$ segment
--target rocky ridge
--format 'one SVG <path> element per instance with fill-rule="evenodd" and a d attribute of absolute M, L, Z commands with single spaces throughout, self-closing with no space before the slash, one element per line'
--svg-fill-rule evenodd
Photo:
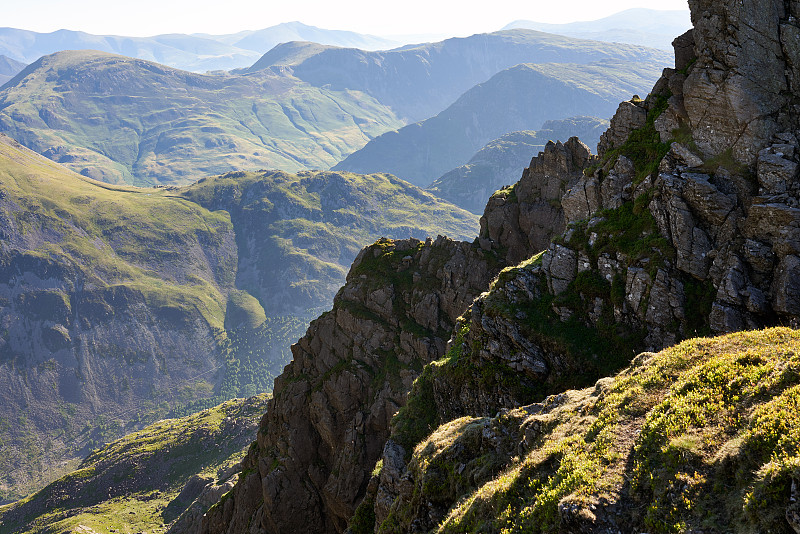
<path fill-rule="evenodd" d="M 501 235 L 498 254 L 484 237 L 470 244 L 440 237 L 435 240 L 380 241 L 362 251 L 351 268 L 347 281 L 334 300 L 334 309 L 313 322 L 305 336 L 292 348 L 294 360 L 275 381 L 274 397 L 263 420 L 257 444 L 242 464 L 246 475 L 226 500 L 208 512 L 201 532 L 237 532 L 249 523 L 266 532 L 290 531 L 307 525 L 315 531 L 343 531 L 365 491 L 370 473 L 390 433 L 389 420 L 405 402 L 405 395 L 425 365 L 442 357 L 456 320 L 507 263 L 506 257 L 528 257 L 560 231 L 559 217 L 535 227 L 536 237 L 525 236 L 524 219 L 508 219 L 496 215 L 509 207 L 489 202 L 482 223 L 488 233 Z M 567 162 L 565 145 L 552 143 L 531 162 L 520 183 L 523 212 L 532 203 L 547 190 L 561 191 L 567 185 L 558 178 L 559 171 L 582 156 L 571 156 Z M 587 159 L 591 157 L 586 146 L 575 139 L 568 142 Z M 494 228 L 502 222 L 504 231 Z"/>
<path fill-rule="evenodd" d="M 555 121 L 547 121 L 540 130 L 513 132 L 492 141 L 479 150 L 467 163 L 444 174 L 426 189 L 437 196 L 475 213 L 482 214 L 488 198 L 496 191 L 516 182 L 519 178 L 520 169 L 525 167 L 530 163 L 531 155 L 543 151 L 548 141 L 565 141 L 572 137 L 578 137 L 589 146 L 597 145 L 600 136 L 608 127 L 608 120 L 590 117 L 576 117 L 568 119 Z"/>
<path fill-rule="evenodd" d="M 797 141 L 794 131 L 778 131 L 795 120 L 783 112 L 771 117 L 758 114 L 714 117 L 716 109 L 700 117 L 687 112 L 687 104 L 708 96 L 708 87 L 695 83 L 709 74 L 704 67 L 712 62 L 704 43 L 726 40 L 710 33 L 707 6 L 692 5 L 696 28 L 676 40 L 676 69 L 667 69 L 647 99 L 623 102 L 600 143 L 598 158 L 560 200 L 567 228 L 542 254 L 502 273 L 489 291 L 478 298 L 458 324 L 446 358 L 434 365 L 426 384 L 416 383 L 407 405 L 427 403 L 426 411 L 436 412 L 439 425 L 466 416 L 488 416 L 505 409 L 512 409 L 605 375 L 643 349 L 656 350 L 698 333 L 723 333 L 778 324 L 798 324 L 796 244 L 800 231 L 797 222 Z M 382 469 L 365 501 L 372 503 L 376 531 L 401 532 L 434 529 L 463 495 L 459 493 L 432 509 L 422 503 L 435 498 L 412 483 L 419 474 L 420 434 L 410 436 L 402 431 L 404 418 L 413 417 L 411 409 L 394 421 L 395 430 L 382 456 Z M 720 91 L 738 91 L 765 105 L 770 99 L 764 90 L 750 96 L 748 80 L 733 75 Z M 467 368 L 476 376 L 486 366 L 494 370 L 495 380 L 461 382 Z M 559 503 L 562 530 L 573 517 L 579 525 L 587 516 L 582 508 L 563 514 Z M 495 367 L 506 367 L 505 377 L 518 373 L 538 387 L 505 378 Z M 489 240 L 483 244 L 502 251 L 502 240 Z M 738 6 L 726 5 L 726 16 L 740 15 Z M 743 137 L 731 137 L 731 129 L 745 125 Z M 395 515 L 410 505 L 415 507 L 412 515 Z M 737 65 L 746 73 L 754 65 Z M 474 454 L 479 457 L 491 441 Z M 719 133 L 711 135 L 711 121 Z"/>
<path fill-rule="evenodd" d="M 445 357 L 428 364 L 414 383 L 405 405 L 392 420 L 391 434 L 369 483 L 363 478 L 350 503 L 364 497 L 348 523 L 352 532 L 413 532 L 440 529 L 455 505 L 467 496 L 467 487 L 455 487 L 435 473 L 426 479 L 431 432 L 448 433 L 466 445 L 475 433 L 484 437 L 468 456 L 478 457 L 501 445 L 493 433 L 463 425 L 463 417 L 485 417 L 544 401 L 535 411 L 570 397 L 547 397 L 573 387 L 584 387 L 626 366 L 641 350 L 657 350 L 696 335 L 795 323 L 800 319 L 798 240 L 797 117 L 788 95 L 795 63 L 790 39 L 795 29 L 795 5 L 774 1 L 764 8 L 755 2 L 690 2 L 695 29 L 675 40 L 676 66 L 666 70 L 647 98 L 623 102 L 600 143 L 596 159 L 578 140 L 548 146 L 538 163 L 562 169 L 552 174 L 537 172 L 534 162 L 518 184 L 497 194 L 486 208 L 477 247 L 512 264 L 456 319 Z M 564 531 L 598 531 L 594 510 L 614 501 L 547 504 L 548 514 L 558 514 L 554 528 Z M 522 206 L 540 201 L 535 192 L 546 193 L 553 209 L 546 226 L 554 231 L 537 255 Z M 262 486 L 263 497 L 236 486 L 233 502 L 249 500 L 252 510 L 263 506 L 260 518 L 274 517 L 283 479 L 278 476 Z M 231 518 L 239 517 L 230 501 L 208 516 L 205 532 L 235 532 Z M 278 435 L 291 435 L 293 426 L 303 420 L 268 411 L 264 421 L 287 422 Z M 472 482 L 479 485 L 501 473 L 503 461 L 489 464 Z M 458 446 L 441 468 L 462 473 Z M 313 531 L 341 531 L 345 522 L 314 523 Z M 478 519 L 491 522 L 506 505 L 504 500 L 499 508 L 481 509 Z M 281 526 L 264 519 L 252 532 L 273 532 Z M 266 424 L 259 436 L 259 447 L 276 438 L 263 433 L 277 428 Z M 770 76 L 756 87 L 756 71 Z M 619 525 L 611 521 L 599 531 L 615 531 Z M 259 462 L 259 469 L 270 475 L 270 467 Z M 652 528 L 633 521 L 634 528 Z M 536 433 L 527 441 L 536 445 Z"/>

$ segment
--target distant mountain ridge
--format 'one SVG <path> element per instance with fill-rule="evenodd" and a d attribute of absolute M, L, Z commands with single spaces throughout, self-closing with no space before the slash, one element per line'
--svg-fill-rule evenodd
<path fill-rule="evenodd" d="M 107 35 L 96 35 L 79 31 L 65 30 L 43 33 L 13 28 L 0 28 L 0 54 L 24 63 L 32 63 L 42 56 L 66 50 L 90 49 L 153 61 L 184 70 L 199 72 L 218 70 L 228 70 L 249 66 L 263 54 L 281 42 L 297 40 L 308 40 L 332 45 L 356 47 L 371 50 L 395 47 L 400 44 L 392 40 L 345 31 L 327 30 L 291 21 L 255 31 L 247 31 L 225 35 L 195 34 L 166 34 L 149 37 L 138 37 Z"/>
<path fill-rule="evenodd" d="M 280 168 L 287 171 L 328 168 L 375 136 L 403 125 L 387 108 L 365 94 L 313 87 L 295 78 L 264 72 L 246 76 L 215 76 L 196 74 L 141 60 L 94 51 L 67 51 L 45 56 L 22 71 L 0 91 L 0 130 L 22 143 L 81 174 L 108 182 L 142 185 L 189 183 L 203 176 L 238 169 Z"/>
<path fill-rule="evenodd" d="M 564 64 L 521 64 L 503 71 L 466 92 L 451 106 L 434 117 L 379 136 L 332 168 L 354 172 L 388 172 L 424 188 L 445 173 L 465 163 L 488 142 L 510 132 L 540 127 L 545 121 L 587 115 L 610 117 L 616 109 L 619 101 L 634 94 L 644 94 L 661 73 L 663 64 L 652 62 L 607 61 L 590 65 Z"/>
<path fill-rule="evenodd" d="M 4 55 L 0 55 L 0 86 L 4 85 L 8 81 L 25 68 L 26 64 L 12 59 Z"/>
<path fill-rule="evenodd" d="M 602 41 L 626 43 L 657 48 L 671 52 L 671 43 L 675 36 L 682 34 L 691 27 L 690 14 L 688 10 L 659 10 L 643 8 L 633 8 L 596 20 L 557 24 L 543 23 L 526 20 L 518 20 L 506 25 L 503 29 L 525 28 L 572 37 Z"/>
<path fill-rule="evenodd" d="M 669 65 L 671 56 L 663 51 L 630 45 L 582 40 L 530 30 L 516 29 L 449 39 L 440 42 L 403 47 L 396 50 L 375 52 L 318 45 L 314 43 L 289 43 L 281 45 L 270 51 L 245 72 L 251 73 L 268 69 L 286 72 L 317 87 L 329 86 L 333 89 L 363 91 L 389 107 L 402 119 L 413 122 L 426 119 L 442 111 L 466 91 L 503 70 L 524 63 L 565 63 L 586 64 L 612 60 Z"/>
<path fill-rule="evenodd" d="M 523 61 L 585 62 L 592 58 L 609 62 L 622 61 L 661 67 L 668 55 L 653 49 L 571 39 L 528 30 L 513 30 L 421 45 L 394 52 L 371 52 L 296 41 L 275 47 L 250 69 L 212 76 L 190 73 L 142 60 L 93 51 L 61 52 L 40 58 L 8 82 L 0 94 L 0 130 L 33 149 L 85 175 L 108 182 L 144 185 L 189 183 L 202 176 L 235 170 L 280 169 L 288 172 L 332 167 L 379 135 L 402 127 L 405 117 L 430 117 L 507 66 Z M 483 132 L 460 132 L 456 136 L 471 138 L 453 157 L 438 149 L 433 158 L 445 158 L 441 165 L 425 170 L 424 180 L 399 173 L 401 177 L 426 187 L 443 173 L 465 162 L 485 143 L 510 131 L 537 128 L 545 121 L 579 115 L 609 116 L 614 110 L 597 108 L 598 102 L 615 102 L 649 85 L 658 73 L 648 73 L 641 79 L 641 66 L 635 65 L 616 76 L 595 67 L 545 68 L 559 78 L 574 76 L 575 85 L 595 94 L 611 91 L 608 99 L 587 98 L 565 109 L 549 106 L 547 93 L 529 95 L 539 114 L 503 111 L 490 119 L 495 125 Z M 598 71 L 589 86 L 581 82 L 580 69 Z M 516 86 L 527 95 L 532 89 Z M 519 95 L 504 95 L 514 101 Z"/>

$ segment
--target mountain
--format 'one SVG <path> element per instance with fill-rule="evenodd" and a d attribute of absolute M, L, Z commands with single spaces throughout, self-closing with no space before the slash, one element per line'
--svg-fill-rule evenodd
<path fill-rule="evenodd" d="M 12 28 L 0 28 L 0 53 L 19 61 L 32 64 L 42 56 L 64 51 L 88 49 L 127 56 L 160 63 L 184 70 L 203 72 L 214 70 L 226 70 L 249 64 L 261 54 L 263 50 L 255 51 L 242 49 L 204 37 L 176 34 L 171 34 L 148 37 L 134 37 L 103 35 L 95 35 L 83 32 L 63 29 L 48 33 L 42 33 Z"/>
<path fill-rule="evenodd" d="M 288 171 L 309 168 L 327 168 L 375 136 L 402 125 L 387 108 L 364 94 L 313 87 L 296 79 L 267 72 L 244 76 L 212 76 L 189 73 L 145 61 L 91 51 L 74 51 L 45 56 L 22 71 L 0 91 L 0 130 L 35 150 L 87 176 L 109 182 L 143 185 L 187 183 L 206 175 L 237 169 L 281 168 Z"/>
<path fill-rule="evenodd" d="M 87 450 L 170 414 L 183 415 L 239 395 L 269 390 L 273 378 L 290 358 L 288 346 L 304 332 L 310 317 L 329 305 L 359 247 L 384 235 L 402 237 L 444 234 L 471 238 L 477 230 L 476 217 L 390 176 L 315 172 L 292 175 L 280 172 L 234 173 L 205 179 L 189 188 L 139 188 L 115 186 L 82 177 L 4 137 L 0 136 L 0 404 L 4 407 L 0 428 L 0 501 L 20 498 L 70 470 Z"/>
<path fill-rule="evenodd" d="M 518 180 L 521 170 L 528 166 L 532 157 L 543 151 L 548 143 L 554 141 L 565 141 L 574 136 L 579 137 L 591 146 L 597 144 L 601 134 L 608 128 L 608 121 L 591 117 L 577 117 L 569 119 L 545 122 L 540 130 L 513 132 L 505 135 L 488 143 L 475 154 L 467 163 L 444 174 L 426 189 L 438 197 L 455 204 L 474 213 L 481 213 L 488 198 L 496 191 Z"/>
<path fill-rule="evenodd" d="M 249 445 L 269 395 L 263 394 L 246 400 L 234 400 L 183 418 L 160 421 L 91 452 L 72 473 L 55 481 L 35 494 L 9 507 L 0 507 L 0 519 L 4 533 L 39 532 L 43 529 L 85 533 L 103 531 L 123 526 L 140 531 L 176 521 L 180 525 L 191 526 L 205 510 L 202 503 L 209 499 L 218 500 L 238 479 L 237 464 Z"/>
<path fill-rule="evenodd" d="M 393 110 L 401 119 L 411 122 L 427 119 L 442 111 L 473 86 L 486 81 L 499 72 L 522 63 L 566 63 L 585 64 L 614 60 L 663 65 L 670 62 L 669 55 L 661 51 L 635 46 L 574 39 L 528 30 L 508 30 L 400 48 L 395 50 L 376 52 L 320 46 L 313 43 L 286 43 L 271 50 L 245 72 L 253 72 L 269 69 L 281 71 L 289 70 L 294 76 L 318 87 L 329 86 L 335 90 L 358 90 L 370 95 Z"/>
<path fill-rule="evenodd" d="M 296 40 L 308 40 L 331 45 L 354 47 L 371 50 L 394 47 L 400 44 L 394 41 L 347 31 L 326 30 L 292 21 L 256 31 L 246 31 L 227 35 L 187 34 L 169 34 L 146 37 L 95 35 L 79 31 L 61 30 L 48 33 L 42 33 L 12 28 L 0 28 L 0 53 L 21 62 L 32 63 L 42 56 L 64 51 L 90 49 L 152 61 L 187 71 L 202 72 L 242 68 L 250 65 L 266 52 L 279 43 Z"/>
<path fill-rule="evenodd" d="M 232 45 L 238 48 L 258 52 L 262 55 L 279 44 L 295 41 L 307 41 L 327 45 L 365 50 L 382 50 L 394 48 L 402 44 L 397 41 L 380 37 L 347 31 L 322 29 L 296 21 L 280 24 L 256 31 L 245 31 L 227 35 L 209 35 L 203 34 L 198 36 Z"/>
<path fill-rule="evenodd" d="M 19 497 L 62 473 L 93 443 L 135 429 L 137 422 L 157 419 L 173 406 L 212 396 L 224 373 L 224 352 L 220 342 L 228 299 L 234 288 L 236 260 L 235 231 L 227 214 L 211 212 L 161 191 L 113 187 L 79 176 L 1 136 L 0 143 L 0 215 L 3 240 L 0 254 L 0 404 L 3 408 L 0 500 Z"/>
<path fill-rule="evenodd" d="M 600 140 L 597 157 L 577 138 L 547 145 L 516 183 L 489 198 L 475 242 L 379 240 L 358 256 L 331 312 L 318 318 L 295 347 L 293 361 L 277 379 L 260 431 L 242 464 L 244 473 L 223 503 L 208 511 L 198 532 L 205 534 L 246 531 L 377 532 L 795 532 L 800 530 L 796 465 L 800 462 L 798 333 L 791 327 L 800 324 L 800 142 L 795 134 L 800 117 L 794 103 L 800 76 L 794 52 L 796 8 L 778 0 L 763 4 L 698 0 L 690 2 L 695 28 L 675 39 L 675 68 L 666 69 L 646 98 L 622 101 Z M 552 217 L 530 222 L 546 204 Z"/>
<path fill-rule="evenodd" d="M 556 24 L 541 23 L 527 20 L 517 20 L 505 26 L 502 30 L 517 29 L 529 29 L 577 38 L 611 42 L 625 43 L 656 48 L 664 50 L 672 50 L 671 43 L 675 36 L 682 34 L 691 27 L 690 14 L 688 10 L 659 10 L 643 8 L 632 8 L 598 20 Z"/>
<path fill-rule="evenodd" d="M 590 65 L 568 64 L 523 64 L 503 71 L 466 92 L 451 106 L 434 117 L 377 137 L 332 168 L 356 172 L 388 172 L 424 188 L 450 170 L 466 163 L 472 155 L 487 143 L 509 132 L 529 129 L 546 121 L 583 115 L 611 117 L 619 101 L 635 94 L 644 94 L 661 73 L 662 65 L 643 61 L 635 63 L 608 61 Z"/>
<path fill-rule="evenodd" d="M 25 64 L 14 60 L 0 54 L 0 87 L 25 68 Z"/>
<path fill-rule="evenodd" d="M 309 171 L 292 174 L 275 171 L 263 171 L 256 173 L 237 172 L 202 180 L 180 191 L 181 197 L 215 212 L 222 210 L 229 213 L 235 229 L 238 249 L 237 287 L 253 294 L 270 314 L 301 314 L 310 309 L 327 305 L 340 287 L 350 265 L 364 244 L 383 236 L 423 239 L 430 235 L 474 236 L 479 228 L 476 216 L 390 175 L 377 174 L 364 176 L 347 173 Z"/>

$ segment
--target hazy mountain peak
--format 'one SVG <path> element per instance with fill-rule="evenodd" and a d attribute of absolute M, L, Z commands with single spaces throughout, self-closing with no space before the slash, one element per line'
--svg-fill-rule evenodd
<path fill-rule="evenodd" d="M 389 39 L 347 31 L 329 30 L 307 25 L 299 21 L 295 21 L 253 31 L 246 31 L 225 35 L 171 33 L 145 37 L 137 37 L 110 35 L 95 35 L 80 31 L 63 29 L 47 33 L 42 33 L 13 28 L 0 28 L 0 54 L 24 63 L 31 63 L 41 56 L 64 50 L 93 49 L 154 61 L 185 70 L 197 72 L 216 70 L 229 70 L 251 65 L 263 54 L 278 44 L 289 41 L 313 41 L 329 45 L 354 47 L 371 50 L 393 48 L 401 43 Z"/>
<path fill-rule="evenodd" d="M 4 55 L 0 55 L 0 87 L 20 72 L 26 67 L 26 64 L 10 58 Z"/>
<path fill-rule="evenodd" d="M 659 10 L 644 8 L 632 8 L 600 19 L 559 24 L 545 23 L 527 20 L 518 20 L 506 25 L 503 29 L 525 28 L 574 37 L 601 41 L 626 43 L 671 50 L 671 42 L 674 37 L 683 33 L 692 26 L 688 10 Z"/>

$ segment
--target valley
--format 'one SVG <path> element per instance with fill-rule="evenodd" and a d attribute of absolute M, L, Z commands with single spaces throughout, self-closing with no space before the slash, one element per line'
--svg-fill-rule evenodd
<path fill-rule="evenodd" d="M 247 67 L 204 75 L 102 51 L 58 51 L 24 64 L 0 63 L 11 78 L 0 90 L 0 513 L 0 533 L 137 534 L 504 532 L 800 532 L 800 466 L 798 327 L 800 320 L 800 75 L 798 57 L 800 8 L 793 3 L 690 0 L 691 28 L 672 39 L 672 52 L 517 28 L 385 50 L 296 41 L 279 43 Z M 521 20 L 513 24 L 583 35 L 664 41 L 659 28 L 685 25 L 678 13 L 663 11 L 661 27 L 645 11 L 631 10 L 598 21 L 546 26 Z M 268 42 L 268 32 L 244 32 L 214 41 L 230 46 Z"/>
<path fill-rule="evenodd" d="M 331 173 L 235 173 L 204 180 L 184 190 L 116 186 L 84 178 L 6 138 L 0 138 L 0 216 L 3 238 L 0 259 L 3 275 L 0 285 L 0 399 L 4 408 L 2 427 L 2 495 L 5 500 L 54 479 L 93 447 L 167 415 L 186 414 L 236 396 L 270 390 L 272 379 L 291 358 L 288 348 L 341 285 L 346 267 L 357 254 L 360 244 L 387 234 L 398 238 L 441 233 L 467 237 L 477 229 L 476 217 L 387 175 L 361 176 Z M 414 220 L 407 212 L 414 205 Z"/>

